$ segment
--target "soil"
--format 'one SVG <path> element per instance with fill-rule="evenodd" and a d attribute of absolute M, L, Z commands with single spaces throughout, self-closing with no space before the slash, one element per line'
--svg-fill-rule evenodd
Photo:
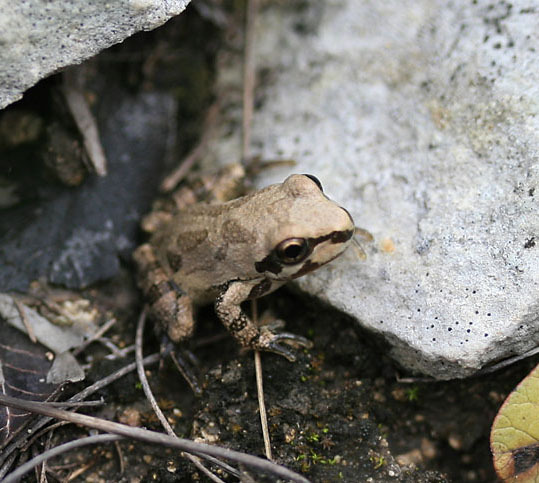
<path fill-rule="evenodd" d="M 304 295 L 285 289 L 263 299 L 261 311 L 268 309 L 277 317 L 287 321 L 286 330 L 311 338 L 314 349 L 298 351 L 298 360 L 292 363 L 274 354 L 262 354 L 265 399 L 274 461 L 307 476 L 311 481 L 434 482 L 496 482 L 488 441 L 493 418 L 504 399 L 537 362 L 537 358 L 516 364 L 488 376 L 445 382 L 398 382 L 405 374 L 383 355 L 385 350 L 346 316 Z M 158 402 L 179 436 L 217 444 L 258 456 L 264 456 L 252 353 L 241 351 L 208 308 L 199 313 L 196 335 L 182 349 L 178 355 L 193 353 L 197 361 L 193 366 L 204 390 L 197 398 L 168 357 L 162 365 L 147 369 L 147 374 Z M 52 467 L 86 468 L 78 481 L 209 481 L 174 450 L 122 441 L 117 451 L 111 445 L 72 452 L 50 463 Z M 136 374 L 132 373 L 99 393 L 106 403 L 101 409 L 84 411 L 108 419 L 135 423 L 158 431 L 162 430 L 142 392 Z M 134 326 L 138 311 L 137 294 L 127 270 L 124 275 L 84 293 L 104 310 L 115 309 L 121 320 L 112 330 L 111 339 L 120 346 L 129 346 L 134 341 Z M 75 392 L 126 364 L 125 360 L 105 361 L 103 348 L 96 344 L 86 355 L 93 364 L 86 380 L 70 387 L 68 392 Z M 55 432 L 55 444 L 88 434 L 80 428 L 68 426 Z M 145 334 L 144 351 L 147 355 L 158 350 L 160 339 L 150 325 Z M 213 469 L 226 481 L 237 481 L 218 469 Z M 254 481 L 274 481 L 251 472 Z"/>

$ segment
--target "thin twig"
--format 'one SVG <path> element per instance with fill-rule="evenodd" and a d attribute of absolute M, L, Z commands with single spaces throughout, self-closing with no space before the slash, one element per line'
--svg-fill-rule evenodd
<path fill-rule="evenodd" d="M 242 160 L 246 163 L 250 155 L 251 131 L 252 121 L 254 109 L 255 67 L 254 49 L 255 45 L 255 25 L 258 9 L 258 0 L 249 0 L 247 4 L 245 35 L 244 60 L 243 69 L 243 102 L 242 137 Z M 254 357 L 257 391 L 261 424 L 266 457 L 272 461 L 271 444 L 267 419 L 267 415 L 264 398 L 262 365 L 260 351 L 254 350 Z M 257 309 L 256 298 L 251 302 L 253 322 L 257 324 Z"/>
<path fill-rule="evenodd" d="M 76 124 L 83 139 L 84 146 L 90 162 L 90 168 L 99 176 L 105 176 L 107 173 L 107 162 L 105 153 L 101 143 L 97 124 L 88 104 L 80 87 L 78 78 L 81 72 L 81 67 L 73 67 L 64 71 L 63 80 L 63 93 L 69 110 Z"/>
<path fill-rule="evenodd" d="M 50 425 L 36 433 L 33 436 L 21 450 L 23 452 L 27 450 L 35 441 L 45 434 L 52 432 L 59 427 L 61 427 L 71 423 L 67 421 L 60 421 Z"/>
<path fill-rule="evenodd" d="M 7 473 L 8 472 L 17 456 L 17 454 L 13 453 L 6 458 L 2 467 L 0 467 L 0 481 L 4 481 L 3 478 Z"/>
<path fill-rule="evenodd" d="M 54 407 L 66 408 L 75 407 L 73 408 L 84 407 L 90 407 L 101 406 L 105 404 L 104 398 L 99 400 L 89 401 L 84 401 L 72 402 L 68 401 L 52 402 L 48 402 L 46 403 Z"/>
<path fill-rule="evenodd" d="M 47 469 L 47 460 L 43 460 L 41 464 L 41 471 L 39 481 L 40 479 L 40 483 L 46 483 L 47 479 L 46 475 Z M 49 451 L 52 445 L 52 440 L 54 433 L 54 431 L 50 431 L 48 434 L 44 449 L 45 453 L 48 449 Z"/>
<path fill-rule="evenodd" d="M 193 375 L 188 373 L 187 367 L 185 367 L 180 363 L 180 359 L 176 356 L 174 350 L 169 354 L 172 360 L 177 369 L 185 380 L 189 385 L 191 389 L 196 396 L 202 396 L 202 389 L 199 387 L 198 382 L 194 379 Z"/>
<path fill-rule="evenodd" d="M 172 191 L 185 176 L 192 167 L 196 161 L 200 159 L 206 148 L 217 120 L 220 106 L 218 101 L 215 101 L 209 108 L 204 122 L 202 135 L 200 140 L 197 144 L 180 163 L 177 168 L 164 179 L 160 186 L 160 190 L 165 193 Z"/>
<path fill-rule="evenodd" d="M 268 460 L 272 460 L 271 442 L 270 439 L 265 402 L 264 397 L 262 364 L 260 351 L 254 350 L 254 355 L 255 371 L 257 392 L 261 425 L 266 456 Z M 251 303 L 253 323 L 258 324 L 257 318 L 258 318 L 256 299 L 252 299 Z"/>
<path fill-rule="evenodd" d="M 74 480 L 87 471 L 96 463 L 95 459 L 94 457 L 91 461 L 78 468 L 70 473 L 65 479 L 65 483 L 68 483 Z"/>
<path fill-rule="evenodd" d="M 527 358 L 535 355 L 539 353 L 539 346 L 523 354 L 510 357 L 499 362 L 491 366 L 484 368 L 477 372 L 474 376 L 480 376 L 494 372 L 513 364 Z"/>
<path fill-rule="evenodd" d="M 171 436 L 178 439 L 172 427 L 159 407 L 157 402 L 152 392 L 142 364 L 142 342 L 147 311 L 145 306 L 141 313 L 137 324 L 135 344 L 136 348 L 135 355 L 136 355 L 137 371 L 143 390 L 153 410 L 166 432 Z M 224 481 L 215 475 L 203 465 L 197 457 L 187 453 L 183 453 L 183 456 L 187 457 L 197 468 L 212 480 L 218 483 L 224 483 Z"/>
<path fill-rule="evenodd" d="M 244 53 L 243 74 L 243 107 L 242 130 L 242 160 L 246 162 L 250 154 L 251 130 L 254 106 L 255 70 L 254 47 L 254 40 L 255 34 L 254 30 L 258 7 L 258 0 L 249 0 L 247 4 Z"/>
<path fill-rule="evenodd" d="M 23 476 L 34 468 L 34 467 L 51 458 L 59 455 L 63 453 L 86 445 L 95 444 L 100 444 L 112 441 L 123 439 L 122 436 L 111 434 L 100 434 L 79 439 L 57 446 L 36 456 L 19 467 L 3 479 L 1 483 L 15 483 Z"/>
<path fill-rule="evenodd" d="M 239 463 L 253 468 L 265 474 L 270 474 L 296 482 L 306 483 L 310 480 L 286 468 L 264 459 L 251 455 L 221 447 L 197 442 L 181 438 L 177 438 L 161 433 L 110 421 L 86 415 L 49 407 L 47 403 L 23 400 L 0 394 L 0 404 L 37 413 L 53 418 L 69 420 L 73 423 L 138 440 L 150 444 L 159 444 L 201 456 L 208 455 L 235 461 Z"/>
<path fill-rule="evenodd" d="M 89 386 L 69 399 L 70 402 L 78 402 L 87 398 L 91 395 L 136 369 L 136 363 L 133 362 Z M 10 442 L 7 446 L 5 445 L 0 446 L 0 464 L 3 464 L 16 449 L 22 447 L 30 437 L 31 437 L 51 420 L 50 416 L 40 419 L 33 424 L 29 429 L 24 432 L 18 440 Z M 144 360 L 144 366 L 158 362 L 162 356 L 159 352 L 148 356 Z M 4 467 L 0 471 L 0 477 Z"/>
<path fill-rule="evenodd" d="M 99 327 L 98 331 L 85 341 L 72 352 L 75 357 L 81 353 L 88 345 L 102 337 L 118 320 L 114 318 L 112 318 L 109 320 L 100 327 Z"/>
<path fill-rule="evenodd" d="M 125 463 L 123 453 L 121 449 L 121 447 L 118 441 L 114 441 L 114 445 L 117 452 L 118 456 L 120 471 L 120 475 L 123 475 L 125 471 Z"/>
<path fill-rule="evenodd" d="M 153 410 L 166 432 L 170 435 L 176 437 L 173 429 L 159 407 L 150 387 L 144 371 L 142 352 L 142 339 L 147 312 L 147 308 L 145 307 L 140 314 L 137 325 L 135 344 L 136 348 L 135 352 L 136 358 L 137 372 L 144 392 Z"/>
<path fill-rule="evenodd" d="M 255 371 L 256 375 L 257 391 L 260 415 L 261 424 L 263 436 L 266 457 L 270 460 L 272 460 L 271 442 L 269 432 L 265 402 L 264 398 L 262 364 L 260 351 L 254 351 L 255 363 Z"/>

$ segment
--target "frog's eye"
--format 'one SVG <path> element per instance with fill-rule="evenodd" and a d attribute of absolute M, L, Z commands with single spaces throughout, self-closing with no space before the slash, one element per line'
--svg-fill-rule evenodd
<path fill-rule="evenodd" d="M 275 251 L 280 261 L 285 264 L 295 264 L 304 260 L 310 253 L 308 240 L 302 238 L 289 238 L 279 243 L 276 248 Z"/>
<path fill-rule="evenodd" d="M 323 188 L 321 183 L 318 178 L 313 175 L 307 174 L 305 174 L 303 175 L 309 178 L 317 185 L 321 192 L 323 192 Z"/>

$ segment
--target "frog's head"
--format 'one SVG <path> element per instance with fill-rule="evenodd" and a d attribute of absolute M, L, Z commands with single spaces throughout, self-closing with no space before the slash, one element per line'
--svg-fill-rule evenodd
<path fill-rule="evenodd" d="M 290 175 L 279 187 L 281 197 L 268 208 L 268 226 L 272 227 L 266 241 L 267 256 L 256 262 L 255 267 L 258 273 L 263 273 L 269 278 L 281 280 L 293 279 L 312 271 L 334 259 L 344 252 L 351 242 L 355 229 L 353 220 L 349 213 L 325 195 L 319 180 L 311 175 Z"/>

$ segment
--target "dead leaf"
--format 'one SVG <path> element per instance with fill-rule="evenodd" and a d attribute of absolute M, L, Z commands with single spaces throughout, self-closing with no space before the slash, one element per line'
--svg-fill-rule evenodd
<path fill-rule="evenodd" d="M 80 332 L 69 327 L 60 327 L 53 324 L 39 314 L 34 310 L 22 304 L 19 304 L 25 315 L 28 323 L 31 325 L 37 340 L 44 345 L 57 354 L 62 353 L 70 349 L 80 346 L 84 341 L 84 335 Z M 4 318 L 9 324 L 23 332 L 27 333 L 26 329 L 21 317 L 19 310 L 12 297 L 6 294 L 0 294 L 0 316 Z"/>
<path fill-rule="evenodd" d="M 491 431 L 491 448 L 495 469 L 498 475 L 504 482 L 517 483 L 539 483 L 539 364 L 516 388 L 508 397 L 500 409 L 494 421 Z"/>
<path fill-rule="evenodd" d="M 58 386 L 46 383 L 46 375 L 51 365 L 46 348 L 41 345 L 31 342 L 26 335 L 10 326 L 4 321 L 0 319 L 0 394 L 38 401 L 46 400 Z M 35 416 L 29 413 L 4 406 L 0 406 L 0 445 L 8 439 L 29 418 Z"/>

